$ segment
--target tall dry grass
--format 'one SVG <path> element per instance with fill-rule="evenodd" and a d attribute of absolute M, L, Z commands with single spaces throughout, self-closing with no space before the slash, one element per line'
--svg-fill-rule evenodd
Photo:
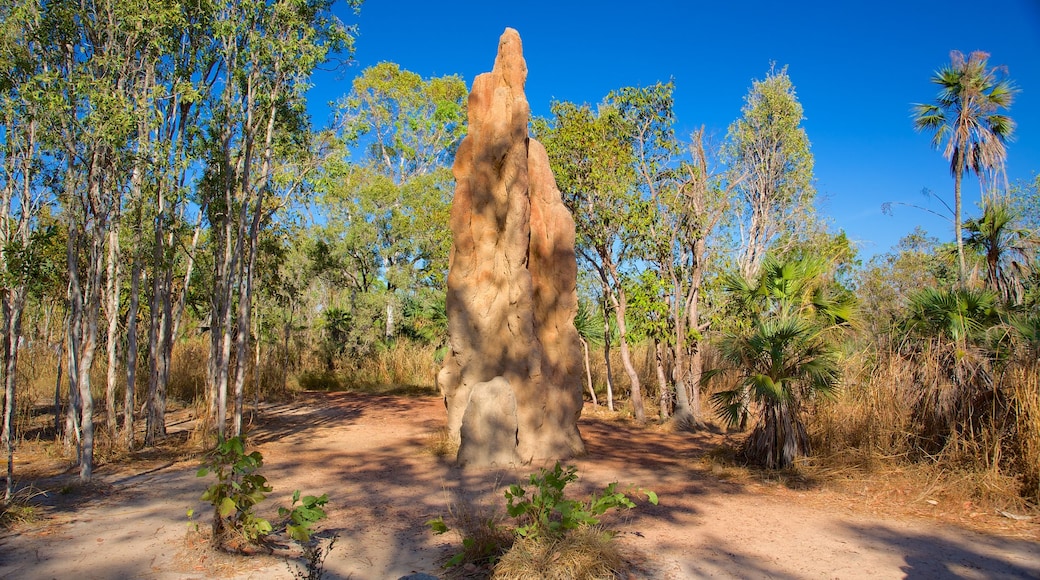
<path fill-rule="evenodd" d="M 934 344 L 912 353 L 891 350 L 863 351 L 848 360 L 845 389 L 835 401 L 822 402 L 812 411 L 809 423 L 817 462 L 829 468 L 852 468 L 872 471 L 896 466 L 919 470 L 942 480 L 935 483 L 953 495 L 1005 505 L 1040 504 L 1040 365 L 1028 356 L 998 361 L 975 349 Z"/>

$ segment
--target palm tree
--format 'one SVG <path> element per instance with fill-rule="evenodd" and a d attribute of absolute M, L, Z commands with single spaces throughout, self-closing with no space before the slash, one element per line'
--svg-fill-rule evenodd
<path fill-rule="evenodd" d="M 989 290 L 957 288 L 943 289 L 927 287 L 910 296 L 909 313 L 907 321 L 909 333 L 929 338 L 947 338 L 962 346 L 968 342 L 977 341 L 999 322 L 997 295 Z"/>
<path fill-rule="evenodd" d="M 713 399 L 717 412 L 732 425 L 743 425 L 753 405 L 757 407 L 759 420 L 744 445 L 744 454 L 749 460 L 775 469 L 790 466 L 796 457 L 811 453 L 810 442 L 801 416 L 802 404 L 813 397 L 831 395 L 837 387 L 840 376 L 838 351 L 833 334 L 847 326 L 852 315 L 852 301 L 834 295 L 824 278 L 827 264 L 820 259 L 810 258 L 782 263 L 768 257 L 757 279 L 752 282 L 733 274 L 726 281 L 726 289 L 746 317 L 750 318 L 750 328 L 730 333 L 720 342 L 718 349 L 727 366 L 705 374 L 708 379 L 730 370 L 740 376 L 737 385 L 714 394 Z"/>
<path fill-rule="evenodd" d="M 966 221 L 963 227 L 969 232 L 964 244 L 985 258 L 986 269 L 985 280 L 988 287 L 999 294 L 1006 304 L 1014 305 L 1022 301 L 1024 290 L 1022 280 L 1027 276 L 1033 248 L 1037 244 L 1029 230 L 1018 226 L 1019 217 L 1007 199 L 997 198 L 984 201 L 982 216 Z"/>
<path fill-rule="evenodd" d="M 961 225 L 961 185 L 964 172 L 971 169 L 981 179 L 984 172 L 1002 170 L 1006 157 L 1006 142 L 1011 139 L 1015 126 L 1014 120 L 1000 112 L 1010 107 L 1016 89 L 1006 76 L 1006 67 L 989 68 L 987 60 L 990 54 L 980 51 L 972 52 L 967 58 L 959 51 L 951 51 L 951 63 L 938 70 L 931 81 L 941 87 L 935 103 L 913 105 L 913 122 L 915 130 L 933 132 L 932 146 L 938 150 L 942 148 L 944 157 L 949 161 L 955 189 L 955 226 L 961 282 L 965 280 L 965 263 Z"/>

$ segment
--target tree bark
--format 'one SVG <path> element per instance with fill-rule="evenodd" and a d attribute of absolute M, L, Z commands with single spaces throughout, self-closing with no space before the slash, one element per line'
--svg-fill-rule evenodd
<path fill-rule="evenodd" d="M 659 390 L 659 416 L 662 421 L 666 421 L 671 414 L 671 394 L 665 368 L 665 354 L 664 347 L 660 340 L 655 338 L 654 341 L 654 349 L 655 367 Z"/>
<path fill-rule="evenodd" d="M 588 390 L 589 390 L 592 402 L 594 406 L 598 406 L 598 402 L 592 379 L 588 343 L 585 339 L 579 336 L 579 340 L 583 348 L 583 360 L 586 373 Z"/>
<path fill-rule="evenodd" d="M 13 420 L 16 407 L 15 403 L 17 363 L 22 316 L 25 304 L 26 288 L 24 284 L 20 284 L 15 287 L 7 289 L 3 297 L 3 343 L 4 347 L 3 366 L 3 378 L 5 397 L 2 437 L 7 453 L 7 473 L 4 499 L 9 502 L 14 492 L 14 469 L 13 458 L 15 437 Z"/>
<path fill-rule="evenodd" d="M 116 399 L 116 390 L 118 382 L 118 341 L 120 290 L 119 278 L 121 269 L 119 264 L 120 258 L 118 230 L 114 226 L 109 232 L 109 244 L 106 287 L 107 302 L 106 312 L 108 324 L 107 333 L 107 373 L 106 396 L 106 422 L 110 434 L 115 440 L 117 428 Z"/>
<path fill-rule="evenodd" d="M 613 393 L 612 367 L 610 354 L 611 338 L 611 333 L 609 311 L 608 305 L 604 297 L 603 307 L 604 313 L 604 355 L 606 379 L 607 399 L 607 406 L 609 411 L 615 411 Z M 606 287 L 603 292 L 606 293 Z"/>
<path fill-rule="evenodd" d="M 964 253 L 962 227 L 962 198 L 961 191 L 963 172 L 963 151 L 958 147 L 954 164 L 955 196 L 955 215 L 954 219 L 956 236 L 959 272 L 959 284 L 964 287 L 966 280 L 966 265 Z"/>
<path fill-rule="evenodd" d="M 646 421 L 644 405 L 642 398 L 640 378 L 632 360 L 627 338 L 627 324 L 625 320 L 626 308 L 626 300 L 623 288 L 618 288 L 616 292 L 609 293 L 615 310 L 615 319 L 619 332 L 619 345 L 623 365 L 630 381 L 630 400 L 636 422 L 642 423 Z"/>
<path fill-rule="evenodd" d="M 135 256 L 131 268 L 131 286 L 126 325 L 127 333 L 126 370 L 127 384 L 124 399 L 123 439 L 126 450 L 133 450 L 135 441 L 134 436 L 135 423 L 134 418 L 136 381 L 138 354 L 138 345 L 137 334 L 141 279 L 141 266 L 139 257 Z M 140 247 L 140 240 L 138 239 L 138 247 Z"/>

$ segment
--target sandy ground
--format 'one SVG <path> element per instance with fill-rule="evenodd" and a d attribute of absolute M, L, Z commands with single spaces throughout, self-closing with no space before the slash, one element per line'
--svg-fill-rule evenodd
<path fill-rule="evenodd" d="M 635 578 L 1040 578 L 1040 521 L 1013 521 L 994 514 L 974 514 L 973 525 L 991 530 L 980 532 L 935 518 L 912 515 L 931 509 L 957 511 L 953 506 L 933 505 L 918 497 L 881 514 L 866 493 L 837 492 L 825 487 L 717 478 L 701 457 L 718 442 L 718 436 L 649 432 L 597 413 L 586 413 L 579 424 L 590 452 L 574 462 L 581 476 L 574 493 L 589 492 L 617 480 L 623 488 L 656 490 L 660 506 L 645 504 L 604 522 L 623 533 L 618 538 L 636 566 Z M 458 547 L 456 535 L 433 536 L 423 522 L 458 510 L 504 509 L 503 488 L 536 470 L 532 465 L 518 470 L 461 470 L 429 450 L 445 420 L 441 399 L 333 393 L 308 395 L 293 403 L 268 407 L 250 441 L 265 457 L 264 473 L 275 489 L 261 514 L 274 519 L 277 504 L 288 505 L 292 490 L 330 494 L 330 517 L 321 525 L 322 533 L 339 537 L 325 564 L 327 579 L 395 579 L 416 571 L 444 577 L 440 563 Z M 208 517 L 207 506 L 198 500 L 209 480 L 194 477 L 200 461 L 142 460 L 126 465 L 102 465 L 97 472 L 98 484 L 88 489 L 61 488 L 60 477 L 35 482 L 53 491 L 36 499 L 46 506 L 43 519 L 0 533 L 0 579 L 75 578 L 292 578 L 285 560 L 269 556 L 231 557 L 209 551 L 187 523 L 188 508 Z"/>

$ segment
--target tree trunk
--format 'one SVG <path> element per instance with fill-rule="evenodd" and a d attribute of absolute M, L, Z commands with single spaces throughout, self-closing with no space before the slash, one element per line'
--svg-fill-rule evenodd
<path fill-rule="evenodd" d="M 295 300 L 290 297 L 289 304 L 289 315 L 283 330 L 283 360 L 282 367 L 281 386 L 283 393 L 287 391 L 287 381 L 289 369 L 290 355 L 290 344 L 292 328 L 294 318 L 295 304 Z"/>
<path fill-rule="evenodd" d="M 2 437 L 7 453 L 7 474 L 4 501 L 10 501 L 14 491 L 14 471 L 13 458 L 15 434 L 14 426 L 17 362 L 22 315 L 24 310 L 26 287 L 23 283 L 15 287 L 7 289 L 3 297 L 3 344 L 4 348 L 2 369 L 5 397 Z"/>
<path fill-rule="evenodd" d="M 70 307 L 66 352 L 68 360 L 69 402 L 66 412 L 64 435 L 66 448 L 75 446 L 77 465 L 81 460 L 82 442 L 82 432 L 80 423 L 81 413 L 81 408 L 79 384 L 78 359 L 77 354 L 79 341 L 75 338 L 76 331 L 73 327 L 78 326 L 79 309 L 74 310 Z"/>
<path fill-rule="evenodd" d="M 183 317 L 188 293 L 193 273 L 195 258 L 202 229 L 203 214 L 205 207 L 199 209 L 199 215 L 197 219 L 193 234 L 191 247 L 186 256 L 187 261 L 186 266 L 182 289 L 176 305 L 172 312 L 172 324 L 171 336 L 174 342 L 178 338 L 180 327 Z"/>
<path fill-rule="evenodd" d="M 607 302 L 604 297 L 603 307 L 604 313 L 604 355 L 606 379 L 607 401 L 608 410 L 612 412 L 615 411 L 613 396 L 613 390 L 612 369 L 610 353 L 611 337 L 610 320 Z"/>
<path fill-rule="evenodd" d="M 645 411 L 642 396 L 640 379 L 633 363 L 627 339 L 627 324 L 625 320 L 626 302 L 624 290 L 620 287 L 616 293 L 610 294 L 615 310 L 615 317 L 619 332 L 619 345 L 621 352 L 622 362 L 630 381 L 630 399 L 635 420 L 640 423 L 646 422 Z"/>
<path fill-rule="evenodd" d="M 137 327 L 140 297 L 139 299 L 141 280 L 141 266 L 139 257 L 134 256 L 131 271 L 131 287 L 127 317 L 127 337 L 126 370 L 127 384 L 124 399 L 123 439 L 127 450 L 134 450 L 134 432 L 135 424 L 134 420 L 136 377 L 138 353 Z M 140 239 L 137 246 L 140 247 Z"/>
<path fill-rule="evenodd" d="M 247 272 L 243 272 L 241 283 L 244 290 L 240 291 L 237 318 L 236 359 L 234 385 L 234 399 L 232 436 L 238 436 L 242 434 L 242 419 L 244 403 L 244 388 L 248 359 L 250 306 L 245 288 L 249 285 L 248 279 L 251 275 Z M 244 262 L 243 267 L 248 269 L 248 262 Z"/>
<path fill-rule="evenodd" d="M 655 367 L 659 390 L 659 413 L 661 421 L 666 421 L 669 417 L 671 413 L 671 396 L 665 368 L 665 357 L 664 346 L 660 340 L 656 338 L 654 340 L 654 349 Z"/>
<path fill-rule="evenodd" d="M 253 336 L 255 337 L 254 344 L 254 374 L 253 378 L 254 386 L 254 413 L 259 413 L 259 404 L 262 374 L 261 369 L 262 341 L 260 338 L 261 324 L 259 313 L 254 318 L 254 323 Z"/>
<path fill-rule="evenodd" d="M 583 360 L 587 378 L 587 384 L 593 405 L 598 407 L 598 402 L 592 379 L 588 343 L 585 339 L 579 336 L 579 339 L 583 348 Z"/>
<path fill-rule="evenodd" d="M 68 324 L 69 319 L 67 311 L 63 315 L 62 335 L 58 346 L 55 351 L 57 361 L 57 366 L 54 387 L 54 430 L 56 442 L 62 438 L 61 419 L 61 389 L 63 369 L 65 357 L 65 350 L 66 340 L 69 331 Z"/>
<path fill-rule="evenodd" d="M 954 219 L 957 245 L 959 282 L 963 288 L 966 280 L 966 265 L 964 253 L 962 229 L 962 198 L 961 191 L 963 170 L 962 153 L 958 147 L 954 168 L 955 192 L 955 215 Z"/>
<path fill-rule="evenodd" d="M 159 440 L 165 437 L 164 402 L 160 396 L 160 390 L 166 386 L 162 384 L 162 368 L 165 349 L 164 339 L 165 311 L 164 305 L 167 301 L 168 287 L 164 282 L 167 269 L 165 255 L 165 229 L 166 211 L 162 186 L 160 186 L 157 195 L 157 212 L 154 222 L 153 254 L 152 259 L 153 269 L 149 327 L 149 378 L 145 404 L 146 408 L 145 446 L 152 446 Z"/>
<path fill-rule="evenodd" d="M 94 434 L 93 401 L 90 372 L 96 351 L 99 313 L 101 305 L 101 288 L 105 233 L 102 229 L 103 216 L 96 220 L 91 229 L 88 250 L 85 262 L 87 266 L 85 274 L 81 279 L 76 249 L 79 237 L 75 231 L 77 224 L 70 223 L 68 256 L 73 318 L 75 324 L 71 325 L 73 340 L 70 345 L 75 361 L 76 384 L 79 398 L 79 426 L 81 435 L 79 449 L 80 479 L 84 482 L 91 481 L 93 472 Z M 95 202 L 100 196 L 99 185 L 95 180 L 90 185 Z"/>
<path fill-rule="evenodd" d="M 108 322 L 107 335 L 107 373 L 106 396 L 106 422 L 110 434 L 115 440 L 117 428 L 116 401 L 116 391 L 118 380 L 118 351 L 117 346 L 118 340 L 120 289 L 119 278 L 120 274 L 119 255 L 120 251 L 119 244 L 118 232 L 114 227 L 109 232 L 109 244 L 106 287 L 107 303 L 106 313 Z"/>

